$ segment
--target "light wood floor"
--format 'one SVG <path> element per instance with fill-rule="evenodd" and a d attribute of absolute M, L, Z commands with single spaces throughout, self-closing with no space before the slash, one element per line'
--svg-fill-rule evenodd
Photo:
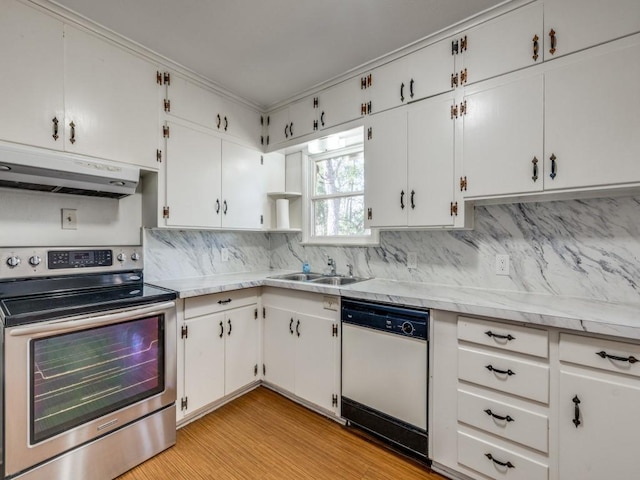
<path fill-rule="evenodd" d="M 293 402 L 266 388 L 260 387 L 177 431 L 177 445 L 121 476 L 118 480 L 205 479 L 229 480 L 338 479 L 383 480 L 446 480 L 441 476 L 433 473 L 425 466 L 401 456 L 358 434 Z"/>

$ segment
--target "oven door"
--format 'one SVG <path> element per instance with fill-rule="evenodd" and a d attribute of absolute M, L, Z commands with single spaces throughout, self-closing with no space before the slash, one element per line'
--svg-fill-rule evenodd
<path fill-rule="evenodd" d="M 98 315 L 84 316 L 7 328 L 5 334 L 5 475 L 11 476 L 122 427 L 176 402 L 176 302 L 163 302 L 133 309 L 123 309 Z"/>

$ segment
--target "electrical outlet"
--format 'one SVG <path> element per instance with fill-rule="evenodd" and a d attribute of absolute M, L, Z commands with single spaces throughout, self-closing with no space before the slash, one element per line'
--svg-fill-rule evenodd
<path fill-rule="evenodd" d="M 412 269 L 416 269 L 417 267 L 417 253 L 415 252 L 408 252 L 407 257 L 407 268 Z"/>
<path fill-rule="evenodd" d="M 61 209 L 61 225 L 62 229 L 73 229 L 73 230 L 77 229 L 77 209 Z"/>
<path fill-rule="evenodd" d="M 227 248 L 221 248 L 221 261 L 224 262 L 228 262 L 229 260 L 229 249 Z"/>
<path fill-rule="evenodd" d="M 496 255 L 495 264 L 496 275 L 501 275 L 508 276 L 510 268 L 510 260 L 508 255 Z"/>

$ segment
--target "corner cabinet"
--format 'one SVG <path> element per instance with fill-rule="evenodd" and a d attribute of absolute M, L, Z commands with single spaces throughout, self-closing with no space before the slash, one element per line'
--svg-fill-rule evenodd
<path fill-rule="evenodd" d="M 264 311 L 263 362 L 264 381 L 275 388 L 296 397 L 326 413 L 333 415 L 339 415 L 340 377 L 339 346 L 339 297 L 319 294 L 273 288 L 263 288 L 262 299 Z"/>
<path fill-rule="evenodd" d="M 249 388 L 260 379 L 258 367 L 260 330 L 258 316 L 258 293 L 256 289 L 251 289 L 188 298 L 184 300 L 183 322 L 178 325 L 178 372 L 177 415 L 178 421 L 205 411 L 224 398 Z"/>

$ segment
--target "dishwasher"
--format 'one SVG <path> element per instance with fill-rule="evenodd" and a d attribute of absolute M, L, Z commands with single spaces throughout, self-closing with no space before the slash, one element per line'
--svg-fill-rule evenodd
<path fill-rule="evenodd" d="M 428 460 L 427 439 L 428 338 L 430 311 L 348 299 L 343 299 L 341 303 L 342 335 L 342 383 L 341 412 L 348 425 L 359 427 L 392 444 L 410 452 L 424 460 Z"/>

